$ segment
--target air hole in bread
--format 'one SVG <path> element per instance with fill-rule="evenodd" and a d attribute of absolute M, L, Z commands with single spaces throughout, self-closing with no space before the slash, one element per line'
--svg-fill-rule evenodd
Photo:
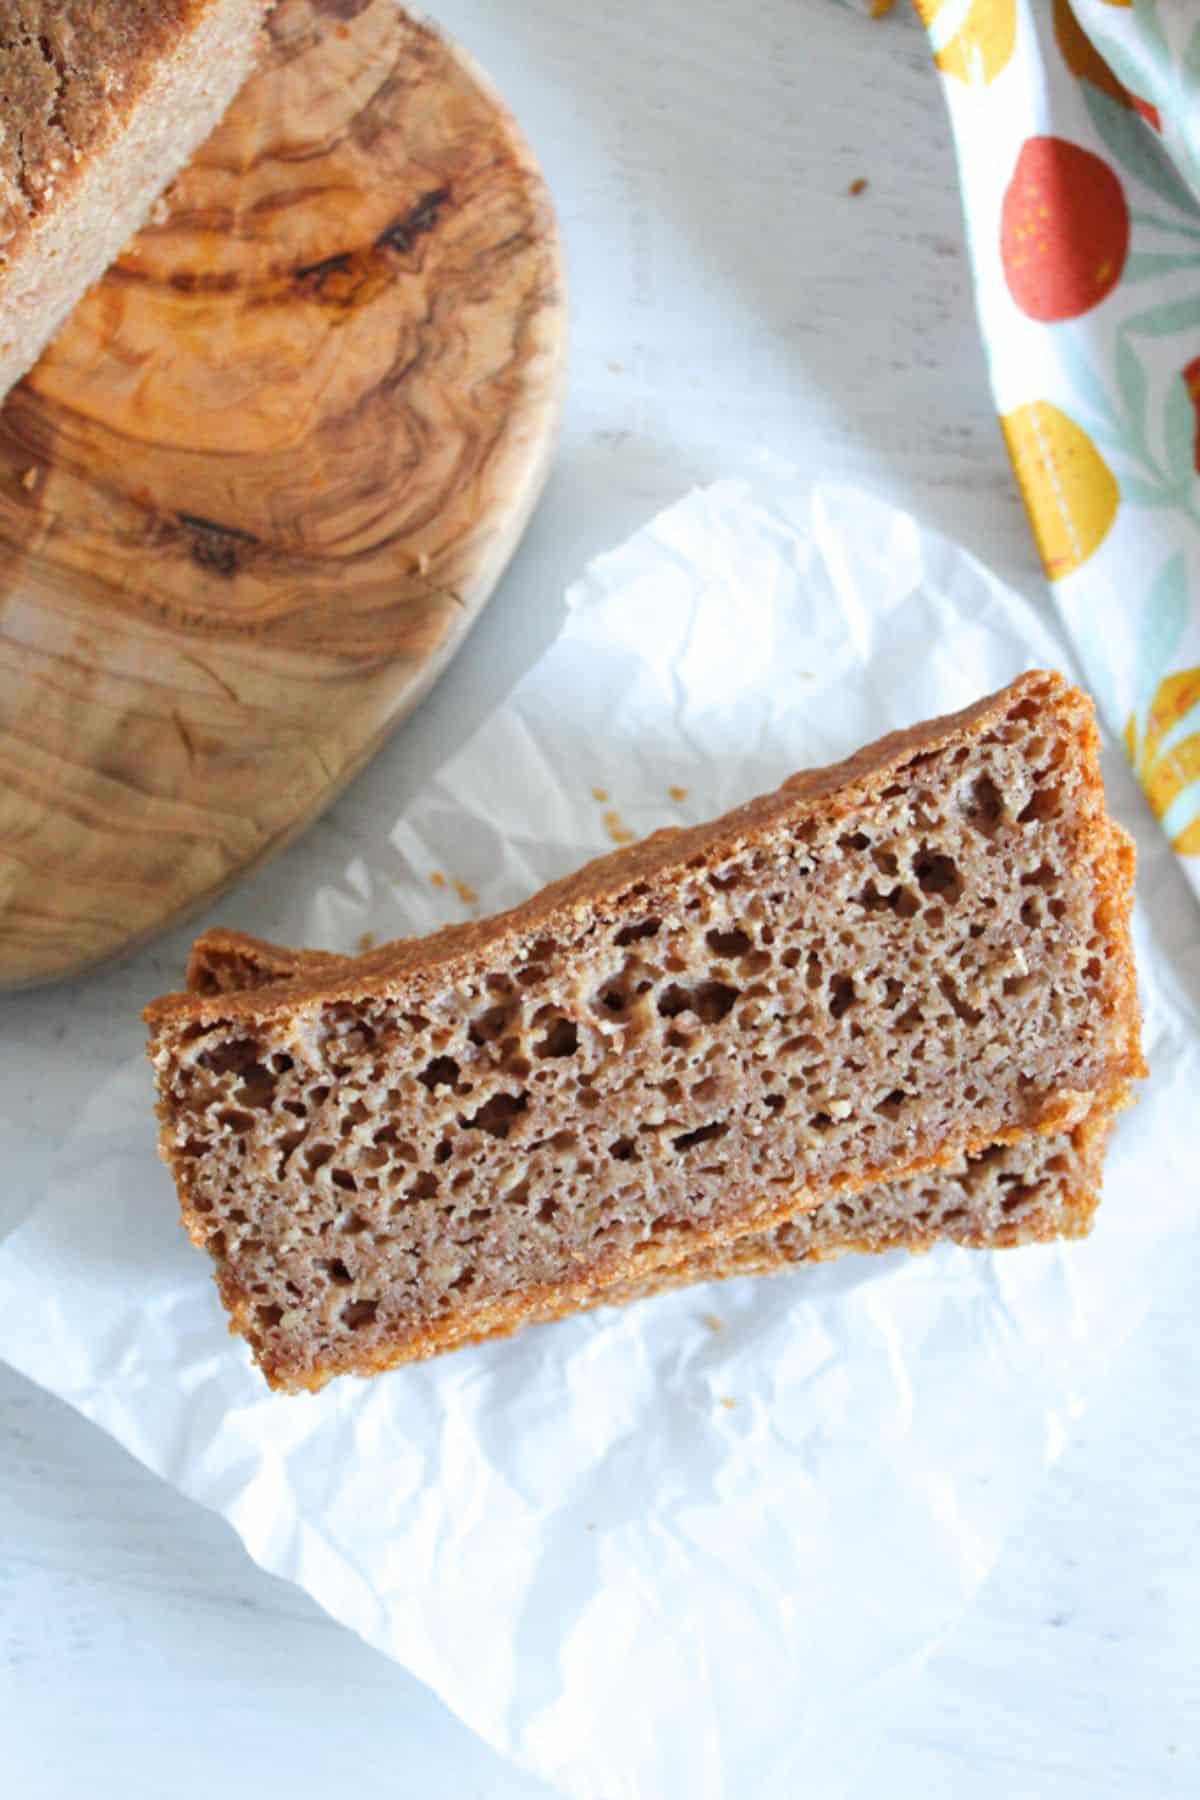
<path fill-rule="evenodd" d="M 578 1028 L 575 1021 L 561 1016 L 552 1024 L 543 1037 L 535 1046 L 535 1055 L 541 1058 L 560 1058 L 574 1055 L 578 1048 Z"/>
<path fill-rule="evenodd" d="M 615 933 L 613 941 L 616 946 L 623 947 L 635 942 L 656 937 L 661 929 L 661 920 L 654 916 L 638 923 L 624 926 Z"/>
<path fill-rule="evenodd" d="M 432 1092 L 443 1086 L 453 1087 L 458 1081 L 460 1073 L 460 1065 L 450 1056 L 440 1056 L 431 1060 L 417 1077 L 419 1081 Z"/>
<path fill-rule="evenodd" d="M 501 1093 L 495 1094 L 472 1115 L 459 1117 L 459 1124 L 466 1130 L 480 1130 L 497 1139 L 507 1139 L 513 1120 L 527 1107 L 528 1095 L 523 1092 L 519 1094 Z"/>
<path fill-rule="evenodd" d="M 729 1015 L 739 996 L 740 989 L 719 981 L 708 981 L 691 988 L 675 983 L 664 990 L 658 1001 L 657 1010 L 664 1018 L 674 1018 L 686 1012 L 692 1012 L 697 1019 L 706 1024 L 718 1023 Z"/>

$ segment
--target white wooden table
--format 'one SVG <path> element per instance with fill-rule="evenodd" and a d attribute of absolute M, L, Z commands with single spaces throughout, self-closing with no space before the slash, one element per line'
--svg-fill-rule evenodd
<path fill-rule="evenodd" d="M 563 588 L 585 563 L 690 486 L 777 452 L 811 474 L 842 475 L 883 492 L 956 536 L 1036 599 L 1042 587 L 990 403 L 976 330 L 948 131 L 921 35 L 906 14 L 876 24 L 833 0 L 619 0 L 586 10 L 554 0 L 444 0 L 439 17 L 494 73 L 545 160 L 568 238 L 574 298 L 574 367 L 562 450 L 540 514 L 486 620 L 430 705 L 423 743 L 449 750 L 507 690 L 554 632 Z M 309 1800 L 351 1787 L 359 1800 L 420 1793 L 466 1800 L 529 1800 L 548 1791 L 491 1755 L 414 1680 L 324 1618 L 301 1594 L 255 1570 L 226 1526 L 169 1491 L 68 1409 L 0 1367 L 0 1792 L 28 1799 L 232 1800 L 274 1791 Z M 929 1662 L 906 1722 L 861 1792 L 925 1800 L 1147 1800 L 1200 1795 L 1200 1433 L 1194 1396 L 1197 1247 L 1153 1317 L 1120 1356 L 965 1622 Z M 7 1169 L 10 1201 L 37 1175 Z M 302 880 L 304 845 L 289 853 Z"/>

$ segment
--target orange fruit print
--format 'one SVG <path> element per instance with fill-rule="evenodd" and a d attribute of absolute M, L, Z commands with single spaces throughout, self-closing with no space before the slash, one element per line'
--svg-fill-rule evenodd
<path fill-rule="evenodd" d="M 1152 103 L 1131 94 L 1129 98 L 1129 104 L 1155 131 L 1161 133 L 1162 128 L 1160 110 Z"/>
<path fill-rule="evenodd" d="M 1033 136 L 1024 142 L 1004 197 L 1001 220 L 1001 257 L 1007 285 L 1016 305 L 1031 318 L 1048 323 L 1078 317 L 1098 305 L 1117 284 L 1128 253 L 1130 225 L 1125 195 L 1115 171 L 1101 158 L 1083 147 L 1054 136 Z"/>
<path fill-rule="evenodd" d="M 1200 473 L 1200 356 L 1189 362 L 1182 371 L 1182 378 L 1191 401 L 1196 419 L 1193 458 L 1197 473 Z"/>

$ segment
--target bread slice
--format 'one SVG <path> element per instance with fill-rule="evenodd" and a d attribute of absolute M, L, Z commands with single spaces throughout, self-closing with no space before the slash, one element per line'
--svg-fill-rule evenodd
<path fill-rule="evenodd" d="M 641 1280 L 601 1284 L 574 1303 L 550 1303 L 523 1322 L 544 1322 L 590 1306 L 625 1304 L 671 1288 L 741 1276 L 782 1272 L 803 1263 L 830 1260 L 847 1253 L 923 1252 L 944 1241 L 972 1248 L 997 1249 L 1087 1234 L 1099 1199 L 1103 1160 L 1115 1115 L 1103 1110 L 1066 1133 L 1028 1136 L 1012 1144 L 997 1144 L 911 1178 L 864 1190 L 801 1213 L 768 1231 L 746 1234 L 696 1253 Z M 349 964 L 351 959 L 317 951 L 294 950 L 222 928 L 212 928 L 195 941 L 187 968 L 187 989 L 197 993 L 228 993 L 299 980 Z M 499 1328 L 478 1337 L 506 1334 Z"/>
<path fill-rule="evenodd" d="M 31 367 L 84 292 L 95 282 L 146 218 L 156 198 L 218 122 L 250 70 L 270 0 L 0 0 L 0 398 Z"/>
<path fill-rule="evenodd" d="M 740 1234 L 768 1232 L 796 1214 L 1036 1131 L 1060 1134 L 1119 1103 L 1143 1068 L 1129 931 L 1133 846 L 1105 815 L 1091 702 L 1054 675 L 1036 672 L 959 714 L 891 736 L 832 769 L 806 773 L 706 827 L 656 834 L 555 884 L 507 914 L 400 943 L 276 986 L 235 993 L 169 995 L 147 1009 L 165 1156 L 176 1178 L 186 1228 L 215 1258 L 222 1297 L 273 1386 L 314 1389 L 339 1372 L 369 1373 L 588 1297 L 598 1283 L 637 1282 Z"/>
<path fill-rule="evenodd" d="M 769 1231 L 732 1238 L 641 1278 L 596 1287 L 573 1303 L 549 1302 L 520 1321 L 521 1325 L 549 1322 L 573 1311 L 628 1304 L 676 1288 L 738 1277 L 780 1274 L 806 1263 L 834 1260 L 848 1253 L 878 1254 L 893 1250 L 922 1254 L 942 1242 L 974 1249 L 1001 1249 L 1087 1235 L 1099 1200 L 1104 1157 L 1115 1115 L 1102 1111 L 1065 1134 L 1031 1136 L 1015 1144 L 999 1144 L 919 1176 L 878 1186 L 798 1214 Z M 511 1334 L 516 1325 L 474 1334 L 464 1342 Z"/>

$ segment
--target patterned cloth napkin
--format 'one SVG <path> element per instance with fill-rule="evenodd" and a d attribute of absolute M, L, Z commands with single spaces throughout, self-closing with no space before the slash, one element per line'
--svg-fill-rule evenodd
<path fill-rule="evenodd" d="M 981 322 L 1001 425 L 1048 577 L 1097 699 L 1126 746 L 1147 798 L 1200 897 L 1200 7 L 1195 0 L 915 0 L 940 70 L 955 134 Z"/>

